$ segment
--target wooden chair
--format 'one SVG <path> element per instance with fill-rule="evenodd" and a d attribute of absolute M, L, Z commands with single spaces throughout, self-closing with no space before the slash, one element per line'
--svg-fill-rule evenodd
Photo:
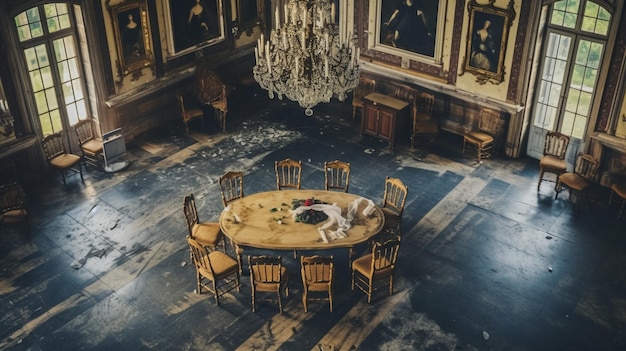
<path fill-rule="evenodd" d="M 219 178 L 219 183 L 222 196 L 223 205 L 226 208 L 230 202 L 242 198 L 244 195 L 243 176 L 243 172 L 239 171 L 229 171 Z"/>
<path fill-rule="evenodd" d="M 227 94 L 227 90 L 225 85 L 222 85 L 222 89 L 220 95 L 215 99 L 210 101 L 210 105 L 214 108 L 216 116 L 218 120 L 219 125 L 223 132 L 227 131 L 226 130 L 226 116 L 228 111 Z"/>
<path fill-rule="evenodd" d="M 385 218 L 385 230 L 391 228 L 400 230 L 403 211 L 408 193 L 408 187 L 399 179 L 386 176 L 385 187 L 382 204 L 381 208 L 382 208 Z"/>
<path fill-rule="evenodd" d="M 412 115 L 413 127 L 411 139 L 411 148 L 415 148 L 415 143 L 417 139 L 423 138 L 427 139 L 428 143 L 431 144 L 439 133 L 439 123 L 433 115 L 435 96 L 432 94 L 424 92 L 418 92 L 415 98 L 415 102 L 412 111 Z"/>
<path fill-rule="evenodd" d="M 324 162 L 325 188 L 326 191 L 331 190 L 340 190 L 347 193 L 349 188 L 350 172 L 350 164 L 339 160 L 334 160 L 336 161 Z"/>
<path fill-rule="evenodd" d="M 184 197 L 183 209 L 188 231 L 188 237 L 192 239 L 196 242 L 214 252 L 220 244 L 223 246 L 224 252 L 226 251 L 224 241 L 223 234 L 221 231 L 219 223 L 215 222 L 200 222 L 199 219 L 194 196 L 192 193 Z"/>
<path fill-rule="evenodd" d="M 13 182 L 8 184 L 0 185 L 0 232 L 3 227 L 21 227 L 26 234 L 30 235 L 30 226 L 26 195 L 22 187 L 17 182 Z"/>
<path fill-rule="evenodd" d="M 382 243 L 376 242 L 372 248 L 372 252 L 353 261 L 352 266 L 352 290 L 354 290 L 355 286 L 365 293 L 368 297 L 367 302 L 370 303 L 372 298 L 373 292 L 383 286 L 388 286 L 388 294 L 393 295 L 393 277 L 395 269 L 397 257 L 400 245 L 400 240 L 394 239 Z"/>
<path fill-rule="evenodd" d="M 353 93 L 352 103 L 353 111 L 352 116 L 354 121 L 356 118 L 356 114 L 357 110 L 362 110 L 364 106 L 364 102 L 363 102 L 362 98 L 371 93 L 375 91 L 376 85 L 376 80 L 364 77 L 360 77 L 359 82 L 356 88 Z"/>
<path fill-rule="evenodd" d="M 556 175 L 555 183 L 557 183 L 560 175 L 566 172 L 567 166 L 565 159 L 566 154 L 570 138 L 566 135 L 556 132 L 547 132 L 545 139 L 543 156 L 539 161 L 540 170 L 539 178 L 538 182 L 537 189 L 538 192 L 543 179 L 544 181 L 544 173 L 552 173 Z"/>
<path fill-rule="evenodd" d="M 302 165 L 300 160 L 296 161 L 288 158 L 283 160 L 275 162 L 275 167 L 277 186 L 277 190 L 289 189 L 300 190 L 301 188 L 301 177 Z"/>
<path fill-rule="evenodd" d="M 622 203 L 618 213 L 618 217 L 621 217 L 626 203 L 626 182 L 623 182 L 619 183 L 613 183 L 611 186 L 611 191 L 609 199 L 609 205 L 612 202 L 614 194 L 615 194 L 622 199 Z"/>
<path fill-rule="evenodd" d="M 92 120 L 88 119 L 79 120 L 73 127 L 83 154 L 83 159 L 88 163 L 97 168 L 102 168 L 104 162 L 103 155 L 103 142 L 101 139 L 97 138 L 94 132 L 92 124 Z"/>
<path fill-rule="evenodd" d="M 204 128 L 204 117 L 203 119 L 204 114 L 203 110 L 197 106 L 193 106 L 187 102 L 185 102 L 185 98 L 181 94 L 177 94 L 177 98 L 182 120 L 185 125 L 186 133 L 189 134 L 189 129 L 188 125 L 189 121 L 194 120 L 192 119 L 200 118 L 202 128 Z"/>
<path fill-rule="evenodd" d="M 500 113 L 496 111 L 488 109 L 481 109 L 479 118 L 478 129 L 477 131 L 470 131 L 466 133 L 465 132 L 462 153 L 465 153 L 466 145 L 475 148 L 477 152 L 477 157 L 478 161 L 491 157 L 495 138 L 498 132 L 500 124 Z"/>
<path fill-rule="evenodd" d="M 218 251 L 208 251 L 207 248 L 188 236 L 187 239 L 192 256 L 192 260 L 196 269 L 197 277 L 197 286 L 196 293 L 201 295 L 203 287 L 210 291 L 214 294 L 216 302 L 219 306 L 219 296 L 220 296 L 236 288 L 239 293 L 240 285 L 239 265 L 237 261 L 226 254 Z"/>
<path fill-rule="evenodd" d="M 288 276 L 286 268 L 282 264 L 282 257 L 254 256 L 248 256 L 249 267 L 252 293 L 252 309 L 254 313 L 257 310 L 255 305 L 257 298 L 257 293 L 276 293 L 276 299 L 267 297 L 259 300 L 277 302 L 278 304 L 280 313 L 282 314 L 282 293 L 289 296 L 288 283 Z"/>
<path fill-rule="evenodd" d="M 81 157 L 77 155 L 67 152 L 65 147 L 63 134 L 62 131 L 48 135 L 42 139 L 42 144 L 45 155 L 50 166 L 60 172 L 62 176 L 64 186 L 67 187 L 66 180 L 66 171 L 72 171 L 80 174 L 81 182 L 84 183 L 84 179 L 81 164 Z"/>
<path fill-rule="evenodd" d="M 576 160 L 573 172 L 567 172 L 562 174 L 557 180 L 555 200 L 556 200 L 560 192 L 566 188 L 569 190 L 570 198 L 575 204 L 576 209 L 585 201 L 586 193 L 587 189 L 595 176 L 599 163 L 589 154 L 583 153 L 579 153 Z M 572 199 L 572 194 L 576 195 L 574 199 Z"/>
<path fill-rule="evenodd" d="M 312 300 L 329 301 L 330 312 L 332 312 L 333 306 L 334 263 L 333 262 L 333 256 L 327 257 L 322 257 L 318 255 L 313 256 L 301 256 L 301 272 L 303 287 L 303 292 L 302 299 L 305 312 L 308 312 L 307 302 Z M 312 297 L 308 295 L 311 293 L 325 293 L 327 297 Z"/>

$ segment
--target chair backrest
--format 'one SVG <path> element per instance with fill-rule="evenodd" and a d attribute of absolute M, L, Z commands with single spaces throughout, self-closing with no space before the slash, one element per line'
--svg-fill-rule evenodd
<path fill-rule="evenodd" d="M 368 78 L 364 77 L 360 77 L 359 82 L 355 90 L 354 89 L 354 93 L 353 97 L 357 99 L 359 99 L 375 91 L 376 85 L 376 81 L 373 79 Z"/>
<path fill-rule="evenodd" d="M 66 149 L 65 147 L 63 134 L 62 132 L 58 132 L 45 136 L 42 141 L 42 144 L 46 158 L 49 161 L 61 155 L 66 154 Z"/>
<path fill-rule="evenodd" d="M 402 216 L 403 211 L 405 204 L 406 199 L 408 192 L 408 188 L 400 179 L 396 178 L 386 177 L 384 194 L 383 198 L 383 202 L 382 206 L 385 208 L 391 209 L 396 212 L 398 216 Z"/>
<path fill-rule="evenodd" d="M 239 171 L 229 171 L 219 178 L 219 183 L 224 207 L 227 207 L 230 202 L 244 197 L 243 172 Z"/>
<path fill-rule="evenodd" d="M 83 120 L 79 120 L 73 127 L 75 131 L 79 144 L 82 145 L 88 141 L 94 139 L 95 137 L 92 126 L 92 121 L 89 119 L 85 119 Z"/>
<path fill-rule="evenodd" d="M 184 200 L 183 209 L 188 229 L 188 235 L 193 238 L 193 232 L 192 230 L 194 225 L 199 223 L 199 221 L 194 195 L 190 194 L 185 196 Z"/>
<path fill-rule="evenodd" d="M 275 162 L 275 167 L 277 186 L 277 190 L 288 189 L 295 189 L 300 190 L 301 186 L 301 174 L 302 168 L 301 161 L 297 161 L 288 158 L 283 160 Z"/>
<path fill-rule="evenodd" d="M 391 239 L 383 243 L 375 242 L 372 249 L 372 263 L 371 270 L 374 274 L 378 271 L 385 270 L 393 271 L 397 260 L 397 256 L 400 246 L 400 239 Z"/>
<path fill-rule="evenodd" d="M 264 256 L 249 256 L 248 259 L 249 263 L 250 275 L 252 282 L 256 284 L 269 284 L 271 285 L 276 284 L 278 290 L 282 277 L 281 271 L 282 269 L 282 256 L 274 257 L 262 255 Z"/>
<path fill-rule="evenodd" d="M 26 207 L 26 196 L 24 190 L 17 182 L 13 182 L 8 184 L 0 185 L 0 215 L 1 215 L 10 211 L 19 210 L 24 210 Z"/>
<path fill-rule="evenodd" d="M 565 158 L 570 138 L 568 136 L 558 132 L 548 132 L 545 138 L 544 151 L 544 155 L 548 156 L 552 156 L 561 159 Z"/>
<path fill-rule="evenodd" d="M 328 257 L 324 257 L 317 255 L 312 256 L 301 256 L 301 273 L 303 282 L 318 284 L 331 284 L 333 280 L 334 270 L 333 256 Z"/>
<path fill-rule="evenodd" d="M 187 236 L 188 245 L 189 244 L 193 262 L 197 270 L 204 270 L 208 273 L 210 273 L 210 276 L 215 277 L 215 273 L 212 266 L 210 259 L 210 253 L 207 248 L 203 246 L 189 236 Z"/>
<path fill-rule="evenodd" d="M 417 120 L 429 120 L 433 118 L 433 112 L 434 108 L 435 96 L 432 94 L 425 92 L 418 92 L 415 98 L 416 116 L 415 116 Z"/>
<path fill-rule="evenodd" d="M 494 137 L 497 135 L 501 125 L 501 113 L 497 111 L 489 109 L 484 108 L 480 110 L 479 121 L 479 125 L 478 127 L 479 131 L 487 133 Z"/>
<path fill-rule="evenodd" d="M 574 173 L 592 182 L 595 177 L 599 164 L 597 160 L 594 159 L 592 155 L 584 153 L 579 153 L 576 160 L 574 171 Z"/>
<path fill-rule="evenodd" d="M 334 160 L 336 161 L 324 162 L 325 184 L 325 190 L 341 190 L 348 193 L 350 173 L 350 164 L 339 160 Z"/>

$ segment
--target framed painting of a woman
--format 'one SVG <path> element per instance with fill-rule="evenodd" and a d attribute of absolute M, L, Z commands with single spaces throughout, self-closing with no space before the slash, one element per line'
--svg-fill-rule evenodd
<path fill-rule="evenodd" d="M 225 25 L 223 13 L 222 0 L 169 0 L 165 3 L 169 11 L 168 26 L 170 30 L 169 41 L 168 46 L 172 56 L 192 51 L 205 46 L 214 44 L 224 40 L 225 36 Z"/>
<path fill-rule="evenodd" d="M 119 54 L 120 64 L 123 74 L 128 74 L 133 71 L 149 66 L 153 65 L 154 58 L 151 41 L 150 28 L 148 17 L 147 8 L 145 0 L 134 0 L 125 2 L 119 5 L 111 7 L 113 21 Z"/>
<path fill-rule="evenodd" d="M 468 31 L 468 40 L 466 56 L 464 62 L 464 72 L 470 72 L 477 76 L 477 81 L 482 84 L 488 81 L 498 84 L 504 80 L 504 59 L 509 29 L 514 13 L 512 9 L 504 9 L 498 8 L 492 5 L 478 5 L 475 0 L 472 0 L 468 5 L 470 19 Z"/>

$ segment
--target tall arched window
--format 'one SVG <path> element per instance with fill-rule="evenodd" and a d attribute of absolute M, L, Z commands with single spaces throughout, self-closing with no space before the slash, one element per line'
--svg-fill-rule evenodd
<path fill-rule="evenodd" d="M 76 38 L 75 19 L 71 6 L 66 3 L 48 3 L 23 11 L 14 17 L 18 37 L 28 74 L 32 95 L 42 134 L 45 135 L 63 130 L 74 124 L 80 119 L 85 119 L 89 114 L 81 61 Z"/>
<path fill-rule="evenodd" d="M 537 152 L 542 149 L 544 136 L 547 131 L 558 131 L 567 135 L 578 141 L 584 140 L 590 120 L 599 73 L 607 42 L 612 16 L 609 10 L 596 2 L 588 0 L 565 0 L 554 2 L 548 11 L 547 26 L 543 40 L 544 45 L 542 51 L 540 69 L 533 106 L 531 131 L 529 141 L 529 153 L 532 157 L 533 146 Z"/>

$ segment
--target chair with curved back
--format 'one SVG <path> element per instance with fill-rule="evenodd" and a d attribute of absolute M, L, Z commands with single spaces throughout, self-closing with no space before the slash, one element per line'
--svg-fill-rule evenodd
<path fill-rule="evenodd" d="M 466 146 L 473 147 L 477 153 L 477 160 L 479 161 L 492 156 L 492 150 L 494 146 L 496 136 L 500 127 L 501 114 L 497 111 L 489 109 L 483 108 L 480 112 L 478 124 L 478 130 L 465 133 L 464 137 L 462 153 L 465 153 Z"/>
<path fill-rule="evenodd" d="M 28 209 L 26 195 L 23 188 L 17 182 L 12 182 L 12 183 L 0 185 L 0 232 L 3 227 L 21 227 L 26 234 L 30 235 L 30 227 Z"/>
<path fill-rule="evenodd" d="M 225 208 L 233 201 L 242 198 L 244 195 L 243 176 L 243 172 L 239 171 L 229 171 L 219 178 L 219 183 L 222 196 L 223 204 Z"/>
<path fill-rule="evenodd" d="M 621 198 L 621 205 L 618 213 L 617 216 L 620 217 L 622 216 L 626 202 L 626 182 L 613 182 L 611 185 L 611 191 L 609 199 L 609 204 L 611 204 L 612 203 L 614 194 Z"/>
<path fill-rule="evenodd" d="M 384 286 L 388 286 L 388 293 L 391 297 L 393 293 L 393 279 L 398 253 L 400 246 L 400 240 L 396 238 L 387 241 L 383 243 L 375 242 L 372 248 L 372 252 L 357 259 L 352 262 L 352 291 L 356 286 L 367 295 L 367 302 L 370 303 L 373 295 L 373 292 Z"/>
<path fill-rule="evenodd" d="M 555 199 L 556 200 L 560 192 L 562 192 L 565 188 L 569 190 L 570 200 L 573 200 L 576 209 L 586 200 L 587 189 L 596 175 L 596 172 L 599 165 L 598 161 L 594 159 L 592 155 L 580 152 L 577 156 L 573 171 L 563 173 L 557 180 Z M 573 194 L 575 198 L 571 198 Z"/>
<path fill-rule="evenodd" d="M 359 82 L 353 93 L 352 104 L 353 109 L 352 116 L 355 121 L 356 117 L 357 110 L 362 110 L 364 106 L 363 98 L 369 94 L 375 91 L 376 86 L 376 82 L 374 79 L 368 78 L 362 76 L 359 78 Z"/>
<path fill-rule="evenodd" d="M 275 161 L 275 169 L 277 185 L 277 190 L 291 189 L 296 190 L 301 190 L 301 180 L 302 164 L 300 160 L 293 160 L 288 158 L 280 161 Z"/>
<path fill-rule="evenodd" d="M 197 119 L 195 118 L 200 118 L 202 128 L 204 129 L 204 112 L 199 106 L 195 106 L 186 101 L 187 98 L 180 94 L 177 94 L 177 99 L 180 110 L 182 120 L 185 125 L 186 133 L 189 134 L 189 128 L 188 123 L 192 120 Z"/>
<path fill-rule="evenodd" d="M 63 132 L 57 132 L 46 136 L 43 138 L 42 143 L 45 155 L 50 166 L 60 172 L 62 176 L 64 186 L 67 188 L 66 177 L 66 171 L 72 171 L 80 174 L 81 182 L 84 183 L 84 179 L 81 164 L 81 157 L 72 153 L 67 152 L 65 146 Z"/>
<path fill-rule="evenodd" d="M 308 310 L 307 302 L 312 300 L 329 301 L 330 312 L 332 312 L 333 306 L 334 263 L 333 262 L 333 256 L 328 257 L 324 257 L 317 255 L 312 256 L 301 256 L 301 272 L 303 287 L 303 292 L 302 299 L 305 312 L 309 311 Z M 322 293 L 327 295 L 324 297 L 311 295 L 315 294 L 319 294 Z"/>
<path fill-rule="evenodd" d="M 249 268 L 252 293 L 252 311 L 256 312 L 257 293 L 268 294 L 276 294 L 276 299 L 268 297 L 260 298 L 258 300 L 277 302 L 281 315 L 282 313 L 282 294 L 289 295 L 287 269 L 283 266 L 281 257 L 257 256 L 248 256 Z"/>
<path fill-rule="evenodd" d="M 79 120 L 73 127 L 77 137 L 80 147 L 82 151 L 84 160 L 88 163 L 97 168 L 102 168 L 104 163 L 103 152 L 103 142 L 101 139 L 97 138 L 94 132 L 92 120 L 88 119 Z"/>
<path fill-rule="evenodd" d="M 350 164 L 339 160 L 334 160 L 336 161 L 324 162 L 325 188 L 326 191 L 331 190 L 340 190 L 344 192 L 348 192 L 349 187 L 350 173 Z"/>
<path fill-rule="evenodd" d="M 432 94 L 425 92 L 418 92 L 416 96 L 412 115 L 413 127 L 411 139 L 411 148 L 414 148 L 417 139 L 425 138 L 430 145 L 439 133 L 439 123 L 433 115 L 435 96 Z"/>
<path fill-rule="evenodd" d="M 204 247 L 205 247 L 214 252 L 221 243 L 224 253 L 226 250 L 222 233 L 218 222 L 200 222 L 199 219 L 194 196 L 192 193 L 184 197 L 183 210 L 188 231 L 187 237 L 188 236 Z"/>
<path fill-rule="evenodd" d="M 216 303 L 219 305 L 219 297 L 224 294 L 233 289 L 240 291 L 240 269 L 237 261 L 223 252 L 215 251 L 210 251 L 204 246 L 195 240 L 187 236 L 187 240 L 189 245 L 193 263 L 196 269 L 197 281 L 197 286 L 196 293 L 201 295 L 203 287 L 210 291 L 214 294 Z"/>
<path fill-rule="evenodd" d="M 545 173 L 552 173 L 556 175 L 555 183 L 558 183 L 558 180 L 561 174 L 566 173 L 567 167 L 565 159 L 570 137 L 558 132 L 547 132 L 545 139 L 543 155 L 539 162 L 540 170 L 539 178 L 537 187 L 537 191 L 539 191 Z"/>
<path fill-rule="evenodd" d="M 385 229 L 400 230 L 402 217 L 406 200 L 408 193 L 408 188 L 399 178 L 392 178 L 387 176 L 385 182 L 385 186 L 382 204 L 381 208 L 382 208 L 385 218 Z"/>

